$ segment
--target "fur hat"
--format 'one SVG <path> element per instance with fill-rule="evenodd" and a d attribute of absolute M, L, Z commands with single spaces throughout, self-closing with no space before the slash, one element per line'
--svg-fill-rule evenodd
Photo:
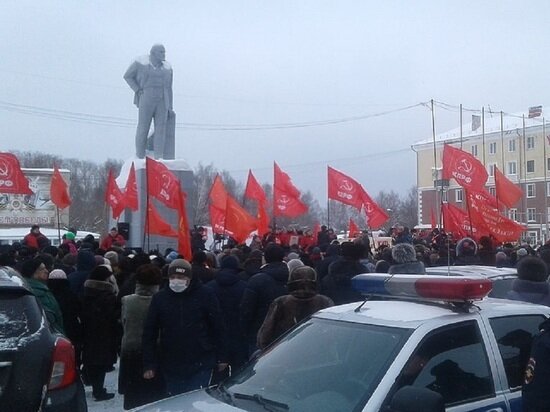
<path fill-rule="evenodd" d="M 526 249 L 522 247 L 523 248 L 519 248 L 516 253 L 517 253 L 518 258 L 519 257 L 524 257 L 528 255 L 528 253 Z"/>
<path fill-rule="evenodd" d="M 55 269 L 51 271 L 48 277 L 48 279 L 67 279 L 67 276 L 65 272 L 61 269 Z"/>
<path fill-rule="evenodd" d="M 168 268 L 168 276 L 177 275 L 182 275 L 186 276 L 190 278 L 192 277 L 192 269 L 191 265 L 187 260 L 183 259 L 174 259 L 170 264 Z"/>
<path fill-rule="evenodd" d="M 266 263 L 282 262 L 285 256 L 284 249 L 280 246 L 276 244 L 271 244 L 266 247 L 264 254 Z"/>
<path fill-rule="evenodd" d="M 317 279 L 317 275 L 316 271 L 312 268 L 304 265 L 296 268 L 290 272 L 289 277 L 288 283 L 305 280 L 306 281 L 311 281 L 315 282 Z"/>
<path fill-rule="evenodd" d="M 518 261 L 517 266 L 517 274 L 519 279 L 527 280 L 537 282 L 546 282 L 548 278 L 548 275 L 546 263 L 541 259 L 537 257 L 531 256 L 527 256 Z"/>
<path fill-rule="evenodd" d="M 161 271 L 159 267 L 153 264 L 144 264 L 137 268 L 135 277 L 136 283 L 143 285 L 159 285 L 162 280 L 162 275 Z"/>
<path fill-rule="evenodd" d="M 110 263 L 111 266 L 117 266 L 118 264 L 119 257 L 117 252 L 113 251 L 107 251 L 104 256 L 104 258 L 108 259 Z"/>
<path fill-rule="evenodd" d="M 106 265 L 99 265 L 94 268 L 91 272 L 89 276 L 89 280 L 106 281 L 112 274 L 112 273 Z"/>
<path fill-rule="evenodd" d="M 417 261 L 415 248 L 409 243 L 400 243 L 396 245 L 391 249 L 391 254 L 393 259 L 395 263 L 399 264 Z"/>
<path fill-rule="evenodd" d="M 456 255 L 457 257 L 464 256 L 475 256 L 477 253 L 478 247 L 476 243 L 472 238 L 466 237 L 460 240 L 457 244 L 456 249 Z"/>

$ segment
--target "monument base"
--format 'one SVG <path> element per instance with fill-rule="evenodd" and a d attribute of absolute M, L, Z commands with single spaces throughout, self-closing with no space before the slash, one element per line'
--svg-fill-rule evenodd
<path fill-rule="evenodd" d="M 177 250 L 177 238 L 145 234 L 146 205 L 147 197 L 145 159 L 131 158 L 126 161 L 123 165 L 119 176 L 116 180 L 119 187 L 124 188 L 133 161 L 136 173 L 136 180 L 138 193 L 139 207 L 137 211 L 133 211 L 126 209 L 119 220 L 119 223 L 127 223 L 128 227 L 128 231 L 127 248 L 141 249 L 146 252 L 154 250 L 158 250 L 160 254 L 164 255 L 167 248 L 171 248 Z M 193 185 L 193 172 L 187 163 L 181 159 L 169 160 L 162 160 L 157 160 L 165 165 L 179 180 L 183 191 L 188 194 L 192 193 Z M 177 232 L 178 228 L 178 212 L 165 206 L 155 199 L 152 199 L 155 207 L 163 219 Z M 187 198 L 187 213 L 189 218 L 191 218 L 190 209 L 191 198 Z M 109 227 L 116 226 L 116 221 L 111 218 Z M 190 260 L 191 256 L 184 257 Z"/>

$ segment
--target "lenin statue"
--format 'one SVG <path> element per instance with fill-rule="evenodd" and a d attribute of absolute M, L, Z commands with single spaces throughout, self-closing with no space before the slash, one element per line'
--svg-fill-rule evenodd
<path fill-rule="evenodd" d="M 155 159 L 175 159 L 175 114 L 173 110 L 173 94 L 172 90 L 173 76 L 172 68 L 165 60 L 165 49 L 163 45 L 157 44 L 152 47 L 149 55 L 138 58 L 131 64 L 124 75 L 124 79 L 135 93 L 134 103 L 138 108 L 138 123 L 136 133 L 136 157 L 144 158 L 147 145 L 147 141 L 151 123 L 154 119 L 153 151 Z"/>

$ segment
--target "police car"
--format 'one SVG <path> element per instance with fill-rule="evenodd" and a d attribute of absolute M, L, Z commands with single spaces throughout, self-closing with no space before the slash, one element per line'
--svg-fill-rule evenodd
<path fill-rule="evenodd" d="M 366 296 L 366 301 L 329 308 L 319 312 L 287 333 L 263 353 L 218 386 L 177 396 L 143 407 L 139 411 L 200 411 L 204 412 L 245 411 L 358 411 L 369 412 L 380 411 L 521 412 L 521 390 L 532 339 L 539 326 L 550 314 L 550 308 L 486 297 L 493 283 L 484 276 L 441 276 L 366 274 L 353 278 L 354 287 Z"/>

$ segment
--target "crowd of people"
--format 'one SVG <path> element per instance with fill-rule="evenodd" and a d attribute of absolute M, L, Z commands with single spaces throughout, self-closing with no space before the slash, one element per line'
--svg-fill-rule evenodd
<path fill-rule="evenodd" d="M 174 250 L 142 252 L 127 248 L 114 227 L 103 240 L 89 236 L 76 242 L 74 230 L 66 232 L 59 247 L 52 246 L 35 226 L 22 242 L 0 247 L 0 265 L 12 267 L 19 271 L 42 305 L 51 327 L 69 338 L 74 345 L 79 369 L 84 383 L 91 386 L 95 401 L 111 399 L 116 394 L 107 392 L 104 386 L 105 375 L 119 362 L 118 392 L 124 396 L 124 408 L 128 409 L 162 398 L 213 384 L 245 364 L 249 358 L 270 345 L 293 326 L 317 311 L 332 306 L 361 300 L 361 296 L 351 287 L 351 278 L 360 273 L 425 273 L 426 266 L 474 264 L 517 267 L 518 276 L 508 295 L 512 299 L 550 305 L 550 289 L 547 282 L 550 265 L 550 245 L 541 245 L 536 249 L 526 244 L 496 244 L 491 238 L 457 239 L 441 230 L 418 232 L 397 224 L 391 231 L 392 244 L 376 247 L 367 232 L 360 233 L 353 239 L 338 241 L 333 230 L 323 226 L 319 232 L 275 230 L 262 237 L 255 236 L 248 245 L 228 242 L 216 253 L 204 249 L 204 233 L 197 229 L 193 244 L 193 257 L 181 256 Z"/>

